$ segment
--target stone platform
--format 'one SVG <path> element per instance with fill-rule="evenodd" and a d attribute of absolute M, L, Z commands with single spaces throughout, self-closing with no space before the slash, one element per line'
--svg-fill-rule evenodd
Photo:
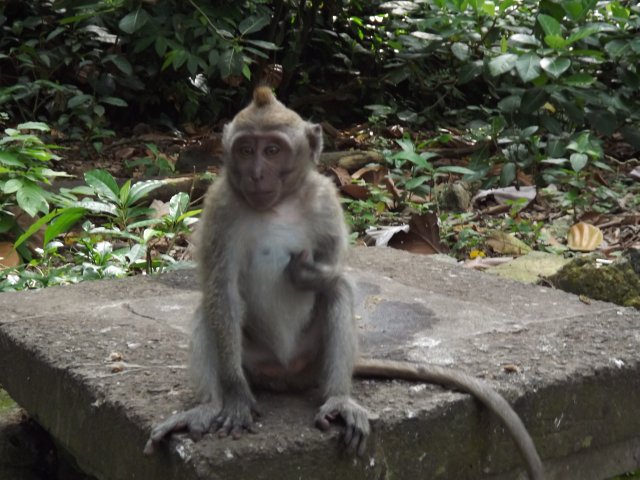
<path fill-rule="evenodd" d="M 199 299 L 192 270 L 158 276 L 85 283 L 75 286 L 0 295 L 0 383 L 76 460 L 84 471 L 102 480 L 281 479 L 525 479 L 519 455 L 499 421 L 469 396 L 436 386 L 394 381 L 356 380 L 354 396 L 378 415 L 366 457 L 356 460 L 342 454 L 338 427 L 324 434 L 313 427 L 313 417 L 320 400 L 314 391 L 299 395 L 257 394 L 263 413 L 258 433 L 236 440 L 207 437 L 197 444 L 182 436 L 176 437 L 150 459 L 141 454 L 151 426 L 163 417 L 194 403 L 185 368 L 190 317 Z M 393 249 L 353 249 L 350 263 L 358 288 L 358 314 L 363 355 L 446 365 L 486 379 L 514 405 L 533 437 L 551 479 L 599 480 L 640 467 L 640 312 L 601 302 L 583 303 L 578 297 L 546 288 L 517 283 Z"/>

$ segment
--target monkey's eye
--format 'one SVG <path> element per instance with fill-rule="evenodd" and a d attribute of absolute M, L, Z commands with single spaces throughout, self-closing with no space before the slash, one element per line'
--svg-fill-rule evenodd
<path fill-rule="evenodd" d="M 249 145 L 241 145 L 239 149 L 239 153 L 243 156 L 250 156 L 254 154 L 254 148 Z"/>
<path fill-rule="evenodd" d="M 277 155 L 280 151 L 280 147 L 278 145 L 274 144 L 269 144 L 271 145 L 266 146 L 264 150 L 265 155 L 268 156 L 273 156 Z"/>

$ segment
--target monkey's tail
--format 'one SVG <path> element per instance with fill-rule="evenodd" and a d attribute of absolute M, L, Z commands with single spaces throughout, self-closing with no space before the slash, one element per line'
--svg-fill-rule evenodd
<path fill-rule="evenodd" d="M 433 383 L 453 388 L 473 395 L 503 421 L 525 461 L 529 477 L 533 480 L 545 480 L 544 468 L 533 441 L 521 419 L 506 400 L 485 382 L 479 379 L 456 370 L 439 366 L 387 360 L 369 359 L 359 358 L 354 367 L 354 376 L 366 378 L 381 378 Z"/>

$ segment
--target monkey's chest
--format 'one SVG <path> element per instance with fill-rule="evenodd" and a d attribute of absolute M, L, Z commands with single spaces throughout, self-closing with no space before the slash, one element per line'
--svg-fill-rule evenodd
<path fill-rule="evenodd" d="M 306 292 L 294 287 L 285 271 L 292 255 L 312 248 L 305 231 L 290 225 L 269 225 L 252 233 L 253 247 L 246 254 L 246 271 L 242 278 L 246 294 L 245 299 L 246 312 L 245 327 L 252 337 L 259 340 L 266 350 L 274 354 L 278 361 L 286 365 L 299 354 L 300 338 L 311 321 L 315 298 L 314 292 Z"/>

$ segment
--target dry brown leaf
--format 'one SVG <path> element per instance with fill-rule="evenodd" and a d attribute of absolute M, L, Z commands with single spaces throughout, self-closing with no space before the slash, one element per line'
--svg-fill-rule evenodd
<path fill-rule="evenodd" d="M 425 214 L 412 216 L 409 223 L 410 228 L 409 233 L 399 232 L 392 237 L 388 244 L 390 247 L 409 251 L 413 253 L 428 254 L 444 253 L 448 250 L 440 241 L 439 229 L 436 215 L 432 213 Z"/>
<path fill-rule="evenodd" d="M 365 200 L 369 198 L 370 194 L 368 188 L 365 186 L 353 184 L 346 184 L 341 187 L 341 191 L 350 197 L 357 200 Z"/>
<path fill-rule="evenodd" d="M 591 224 L 583 222 L 580 222 L 570 227 L 567 238 L 567 244 L 571 250 L 586 252 L 595 250 L 602 244 L 603 238 L 602 231 L 597 227 Z"/>
<path fill-rule="evenodd" d="M 14 248 L 12 242 L 0 242 L 0 268 L 11 268 L 20 265 L 21 261 L 20 257 Z"/>
<path fill-rule="evenodd" d="M 126 160 L 130 158 L 136 153 L 136 149 L 132 147 L 124 147 L 115 151 L 114 154 L 115 157 L 122 160 Z"/>
<path fill-rule="evenodd" d="M 388 171 L 386 167 L 382 165 L 370 165 L 359 169 L 352 174 L 352 178 L 357 179 L 361 178 L 367 183 L 375 185 L 380 185 L 388 175 Z"/>
<path fill-rule="evenodd" d="M 328 169 L 333 175 L 335 179 L 338 186 L 342 187 L 345 185 L 351 184 L 351 176 L 345 168 L 339 166 L 335 166 Z"/>

